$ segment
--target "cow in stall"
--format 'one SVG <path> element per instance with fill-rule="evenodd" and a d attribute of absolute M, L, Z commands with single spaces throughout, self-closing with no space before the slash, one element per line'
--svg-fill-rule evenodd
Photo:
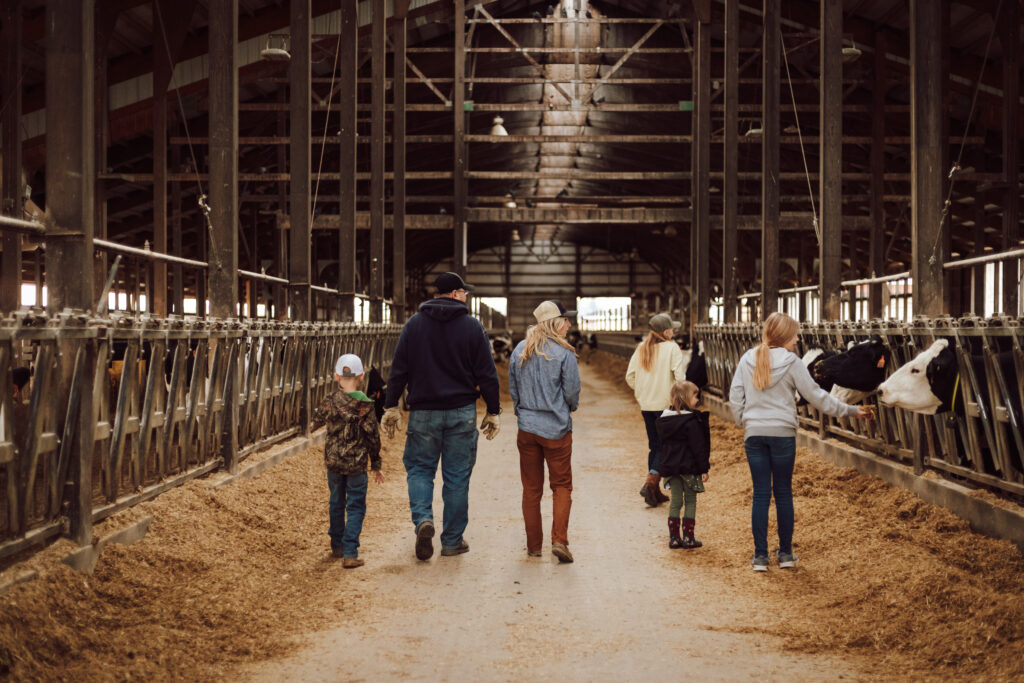
<path fill-rule="evenodd" d="M 989 377 L 984 357 L 980 352 L 970 351 L 969 355 L 974 377 L 979 386 L 973 388 L 984 395 L 968 396 L 957 355 L 947 339 L 938 339 L 891 375 L 879 388 L 880 402 L 888 406 L 929 415 L 949 413 L 950 422 L 954 423 L 964 418 L 968 401 L 980 403 L 991 414 L 987 390 L 988 382 L 996 379 Z M 1020 389 L 1012 350 L 995 352 L 997 366 L 1008 396 L 1007 404 L 1010 431 L 1018 435 L 1024 430 Z M 992 466 L 990 449 L 982 446 L 982 455 Z M 1024 468 L 1024 453 L 1020 453 L 1014 467 Z M 1011 444 L 1017 439 L 1018 450 L 1021 446 L 1019 436 L 1010 435 Z M 964 448 L 958 432 L 956 436 L 962 455 Z"/>
<path fill-rule="evenodd" d="M 696 350 L 690 350 L 690 357 L 687 361 L 685 379 L 691 382 L 701 389 L 707 386 L 709 380 L 708 377 L 703 341 L 698 341 Z M 686 351 L 684 351 L 684 360 L 686 360 Z"/>
<path fill-rule="evenodd" d="M 377 421 L 380 422 L 385 411 L 384 406 L 387 384 L 377 366 L 371 366 L 367 380 L 366 395 L 374 401 L 374 410 Z"/>
<path fill-rule="evenodd" d="M 573 328 L 567 335 L 567 341 L 575 350 L 578 357 L 582 358 L 584 362 L 589 363 L 590 356 L 597 347 L 598 343 L 596 334 L 593 332 L 584 332 Z"/>
<path fill-rule="evenodd" d="M 507 361 L 510 357 L 514 348 L 510 331 L 503 333 L 493 333 L 489 335 L 491 343 L 492 355 L 495 362 L 498 363 Z"/>
<path fill-rule="evenodd" d="M 810 348 L 802 359 L 811 376 L 820 387 L 842 402 L 850 404 L 856 404 L 876 391 L 885 378 L 885 370 L 887 349 L 882 339 L 878 336 L 873 336 L 862 342 L 850 342 L 844 351 L 828 351 L 818 347 Z M 799 404 L 807 403 L 801 397 Z"/>

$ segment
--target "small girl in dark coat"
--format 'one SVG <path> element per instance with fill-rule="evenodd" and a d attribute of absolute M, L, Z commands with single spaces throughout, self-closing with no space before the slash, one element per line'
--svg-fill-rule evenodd
<path fill-rule="evenodd" d="M 687 381 L 676 381 L 670 390 L 670 406 L 656 421 L 656 426 L 661 442 L 660 458 L 657 468 L 671 490 L 668 523 L 670 534 L 669 548 L 696 548 L 703 544 L 694 537 L 695 517 L 697 494 L 705 490 L 703 484 L 708 481 L 710 449 L 710 434 L 708 413 L 696 410 L 700 400 L 700 390 L 694 383 Z M 684 512 L 682 520 L 682 537 L 680 537 L 680 509 Z"/>

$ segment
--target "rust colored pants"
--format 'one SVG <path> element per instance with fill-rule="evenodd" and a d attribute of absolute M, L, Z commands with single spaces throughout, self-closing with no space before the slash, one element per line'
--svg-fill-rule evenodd
<path fill-rule="evenodd" d="M 527 538 L 527 548 L 531 551 L 539 551 L 543 543 L 543 531 L 540 505 L 543 494 L 544 480 L 544 466 L 546 461 L 549 474 L 549 481 L 553 496 L 553 518 L 551 534 L 551 542 L 568 545 L 567 530 L 571 505 L 572 475 L 571 466 L 572 432 L 557 440 L 547 439 L 519 429 L 517 437 L 517 445 L 520 455 L 520 467 L 523 490 L 522 506 Z"/>

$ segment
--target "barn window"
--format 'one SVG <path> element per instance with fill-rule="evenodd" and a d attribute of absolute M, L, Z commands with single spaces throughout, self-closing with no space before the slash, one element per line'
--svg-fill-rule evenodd
<path fill-rule="evenodd" d="M 581 331 L 626 331 L 631 329 L 631 297 L 626 297 L 577 297 L 578 325 Z"/>
<path fill-rule="evenodd" d="M 508 327 L 507 319 L 508 311 L 508 299 L 504 297 L 482 297 L 470 296 L 469 301 L 471 314 L 480 320 L 487 329 L 504 329 Z"/>

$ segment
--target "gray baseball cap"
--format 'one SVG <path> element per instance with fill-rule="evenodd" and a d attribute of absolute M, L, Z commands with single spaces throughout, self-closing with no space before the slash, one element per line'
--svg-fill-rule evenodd
<path fill-rule="evenodd" d="M 649 320 L 649 328 L 657 332 L 663 332 L 669 329 L 677 329 L 681 327 L 681 322 L 672 320 L 669 315 L 661 313 L 654 316 Z"/>

